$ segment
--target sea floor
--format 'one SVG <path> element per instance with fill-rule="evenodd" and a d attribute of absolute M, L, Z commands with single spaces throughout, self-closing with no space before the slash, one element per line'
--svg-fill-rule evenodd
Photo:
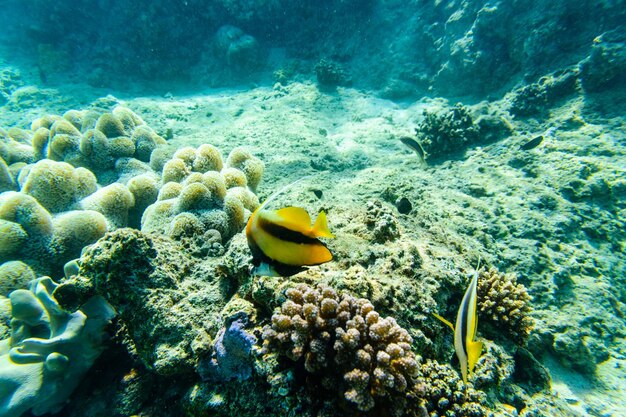
<path fill-rule="evenodd" d="M 265 173 L 257 194 L 263 199 L 282 186 L 308 175 L 301 190 L 297 190 L 284 200 L 311 202 L 313 189 L 323 192 L 320 206 L 327 210 L 331 229 L 349 231 L 358 222 L 368 201 L 378 200 L 393 208 L 397 199 L 405 196 L 413 205 L 409 214 L 396 214 L 402 235 L 419 247 L 426 271 L 436 271 L 450 266 L 472 269 L 467 254 L 481 253 L 503 272 L 517 273 L 533 297 L 537 335 L 530 343 L 543 343 L 547 340 L 584 340 L 585 359 L 602 357 L 595 372 L 579 372 L 576 359 L 567 358 L 580 352 L 552 345 L 541 360 L 552 376 L 552 393 L 537 394 L 537 402 L 566 404 L 562 415 L 626 417 L 626 325 L 623 313 L 625 260 L 623 235 L 626 170 L 626 117 L 603 113 L 580 94 L 559 102 L 540 119 L 509 120 L 515 132 L 508 138 L 482 146 L 471 146 L 441 160 L 424 164 L 398 138 L 413 135 L 424 111 L 456 104 L 440 98 L 425 98 L 416 102 L 394 103 L 354 89 L 340 88 L 332 92 L 321 92 L 314 83 L 247 87 L 239 89 L 210 90 L 188 94 L 168 93 L 145 95 L 96 89 L 80 84 L 57 85 L 52 88 L 32 86 L 26 84 L 0 111 L 0 127 L 27 127 L 33 119 L 44 114 L 61 114 L 67 110 L 122 103 L 137 113 L 175 148 L 211 143 L 226 153 L 241 145 L 265 162 Z M 544 133 L 544 142 L 533 150 L 520 150 L 520 145 Z M 572 199 L 567 190 L 578 180 L 590 190 Z M 348 233 L 332 245 L 367 245 L 366 241 L 353 240 Z M 595 189 L 607 183 L 614 200 Z M 488 104 L 491 108 L 506 107 L 505 100 Z M 580 174 L 589 166 L 592 173 Z"/>

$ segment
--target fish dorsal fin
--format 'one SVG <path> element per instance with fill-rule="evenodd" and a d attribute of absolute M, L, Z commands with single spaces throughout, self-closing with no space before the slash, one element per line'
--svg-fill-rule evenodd
<path fill-rule="evenodd" d="M 298 207 L 285 207 L 274 212 L 276 216 L 272 216 L 275 223 L 290 230 L 308 234 L 311 228 L 311 220 L 309 214 L 305 209 Z"/>
<path fill-rule="evenodd" d="M 333 238 L 335 237 L 329 229 L 327 222 L 327 217 L 325 212 L 321 211 L 318 216 L 312 229 L 313 233 L 316 237 Z"/>
<path fill-rule="evenodd" d="M 482 352 L 483 347 L 483 343 L 478 341 L 472 342 L 467 342 L 468 366 L 470 374 L 472 373 L 475 366 Z"/>
<path fill-rule="evenodd" d="M 449 321 L 444 318 L 438 314 L 436 313 L 432 313 L 434 317 L 435 317 L 441 321 L 445 324 L 454 332 L 454 325 Z"/>
<path fill-rule="evenodd" d="M 310 177 L 311 176 L 305 176 L 291 183 L 284 186 L 269 197 L 256 209 L 256 211 L 260 211 L 262 210 L 275 199 L 281 194 L 298 183 Z"/>

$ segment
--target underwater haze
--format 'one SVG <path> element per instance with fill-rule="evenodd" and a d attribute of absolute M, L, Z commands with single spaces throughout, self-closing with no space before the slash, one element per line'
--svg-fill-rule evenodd
<path fill-rule="evenodd" d="M 84 1 L 2 0 L 0 10 L 0 417 L 56 416 L 71 417 L 180 416 L 303 417 L 626 417 L 626 2 L 622 0 L 487 1 L 483 0 L 286 0 Z"/>

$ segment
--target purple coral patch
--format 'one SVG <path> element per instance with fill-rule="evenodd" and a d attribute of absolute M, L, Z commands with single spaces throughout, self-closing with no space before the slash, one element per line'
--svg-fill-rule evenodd
<path fill-rule="evenodd" d="M 225 381 L 233 379 L 244 380 L 249 378 L 252 373 L 252 350 L 257 341 L 256 337 L 245 330 L 245 319 L 238 319 L 231 322 L 229 326 L 221 329 L 216 338 L 212 355 L 210 359 L 205 361 L 200 362 L 198 371 L 204 380 L 214 380 Z"/>

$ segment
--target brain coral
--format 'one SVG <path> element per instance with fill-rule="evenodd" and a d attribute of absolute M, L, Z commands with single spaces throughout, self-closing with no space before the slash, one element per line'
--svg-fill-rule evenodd
<path fill-rule="evenodd" d="M 182 148 L 175 152 L 172 158 L 163 164 L 162 180 L 163 184 L 159 192 L 157 201 L 146 208 L 141 221 L 141 230 L 145 232 L 157 232 L 179 239 L 184 236 L 193 236 L 199 233 L 212 233 L 211 237 L 206 237 L 211 241 L 215 240 L 213 235 L 216 231 L 220 236 L 217 240 L 224 243 L 243 228 L 246 214 L 254 210 L 258 204 L 258 198 L 245 186 L 250 184 L 250 177 L 255 184 L 261 179 L 263 163 L 243 150 L 233 150 L 228 160 L 234 160 L 247 171 L 241 171 L 231 166 L 224 167 L 221 154 L 218 149 L 211 145 L 205 144 L 196 149 L 189 147 Z"/>
<path fill-rule="evenodd" d="M 515 274 L 503 274 L 493 267 L 488 270 L 481 270 L 478 280 L 477 290 L 479 314 L 498 331 L 494 333 L 500 335 L 505 333 L 507 337 L 520 344 L 526 341 L 533 327 L 533 321 L 531 317 L 532 309 L 530 302 L 531 298 L 524 285 L 518 284 Z"/>
<path fill-rule="evenodd" d="M 308 373 L 321 375 L 323 387 L 340 394 L 339 401 L 347 401 L 360 411 L 393 409 L 400 413 L 406 405 L 404 401 L 407 390 L 412 384 L 412 378 L 417 375 L 419 368 L 418 359 L 411 350 L 411 337 L 391 318 L 381 318 L 368 300 L 355 298 L 346 294 L 339 295 L 334 289 L 321 284 L 315 289 L 303 284 L 293 288 L 286 291 L 287 299 L 272 317 L 271 324 L 263 329 L 263 351 L 277 353 L 302 364 Z"/>

